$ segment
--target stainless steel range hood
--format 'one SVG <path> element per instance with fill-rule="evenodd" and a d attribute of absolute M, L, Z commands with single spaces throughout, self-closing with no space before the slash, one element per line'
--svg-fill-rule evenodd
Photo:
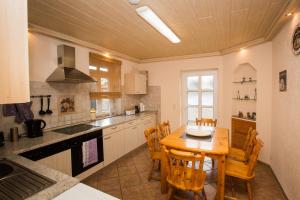
<path fill-rule="evenodd" d="M 61 45 L 59 46 L 58 47 L 58 53 L 57 51 L 58 59 L 58 68 L 56 68 L 54 72 L 47 78 L 47 82 L 52 82 L 71 83 L 84 83 L 95 82 L 97 81 L 88 75 L 80 71 L 75 68 L 75 49 L 76 48 L 65 45 Z"/>

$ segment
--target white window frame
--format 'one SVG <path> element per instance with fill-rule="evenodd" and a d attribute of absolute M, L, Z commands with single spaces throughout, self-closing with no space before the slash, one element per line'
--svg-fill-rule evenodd
<path fill-rule="evenodd" d="M 214 109 L 213 114 L 213 118 L 217 119 L 218 109 L 218 71 L 216 70 L 198 70 L 196 71 L 185 71 L 181 73 L 181 77 L 182 81 L 181 88 L 182 92 L 181 99 L 181 106 L 182 124 L 188 124 L 188 107 L 196 107 L 200 108 L 205 107 L 203 108 L 209 107 L 213 107 Z M 206 76 L 210 75 L 214 76 L 214 80 L 213 99 L 213 106 L 202 106 L 201 102 L 202 100 L 201 94 L 199 97 L 199 105 L 197 106 L 189 106 L 188 103 L 188 98 L 187 81 L 187 77 L 192 76 L 198 76 L 200 77 L 199 86 L 200 90 L 191 90 L 188 92 L 197 92 L 201 93 L 207 91 L 213 91 L 211 90 L 202 90 L 201 87 L 201 76 Z M 202 113 L 200 111 L 199 116 L 200 119 L 202 117 Z"/>

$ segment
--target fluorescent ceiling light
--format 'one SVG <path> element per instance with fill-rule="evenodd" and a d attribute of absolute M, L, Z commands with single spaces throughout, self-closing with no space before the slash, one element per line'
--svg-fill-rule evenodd
<path fill-rule="evenodd" d="M 93 66 L 89 66 L 89 69 L 92 70 L 97 70 L 97 67 Z"/>
<path fill-rule="evenodd" d="M 151 9 L 147 6 L 143 6 L 136 9 L 136 12 L 151 25 L 163 35 L 167 38 L 173 43 L 179 43 L 180 41 L 180 40 L 175 34 Z"/>

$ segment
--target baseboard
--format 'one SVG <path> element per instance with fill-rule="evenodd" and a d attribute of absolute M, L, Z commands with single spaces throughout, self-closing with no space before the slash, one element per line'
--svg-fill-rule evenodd
<path fill-rule="evenodd" d="M 279 181 L 272 168 L 270 165 L 262 161 L 257 161 L 269 167 L 270 168 L 272 173 L 276 180 L 276 181 L 280 187 L 280 189 L 283 194 L 285 200 L 289 200 L 284 190 Z"/>

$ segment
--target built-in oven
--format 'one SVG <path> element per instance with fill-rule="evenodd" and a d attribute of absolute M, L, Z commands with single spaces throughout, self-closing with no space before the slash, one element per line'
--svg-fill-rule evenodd
<path fill-rule="evenodd" d="M 104 161 L 103 148 L 103 136 L 102 129 L 100 130 L 88 133 L 84 135 L 74 138 L 74 140 L 71 147 L 72 165 L 72 176 L 76 176 L 96 165 Z M 89 162 L 89 157 L 93 159 Z"/>
<path fill-rule="evenodd" d="M 103 148 L 103 137 L 102 130 L 96 130 L 98 131 L 93 131 L 85 134 L 59 142 L 42 147 L 29 151 L 19 154 L 22 156 L 34 161 L 37 161 L 50 156 L 57 154 L 66 150 L 71 149 L 71 154 L 72 176 L 74 177 L 80 174 L 94 166 L 104 161 Z M 94 159 L 90 161 L 92 162 L 85 163 L 85 160 L 89 161 L 89 156 Z M 93 145 L 87 145 L 90 141 Z M 90 146 L 93 148 L 86 148 L 87 146 L 90 147 Z"/>

